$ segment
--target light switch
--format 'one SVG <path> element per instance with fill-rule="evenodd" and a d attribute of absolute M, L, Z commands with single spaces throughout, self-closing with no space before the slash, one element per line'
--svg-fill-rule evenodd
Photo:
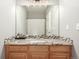
<path fill-rule="evenodd" d="M 76 26 L 76 30 L 79 30 L 79 23 L 77 23 Z"/>
<path fill-rule="evenodd" d="M 66 28 L 66 30 L 69 30 L 69 25 L 67 23 Z"/>

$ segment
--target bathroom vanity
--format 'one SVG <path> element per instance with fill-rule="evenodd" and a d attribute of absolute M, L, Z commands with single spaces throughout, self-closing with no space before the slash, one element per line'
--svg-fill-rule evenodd
<path fill-rule="evenodd" d="M 20 39 L 19 41 L 17 40 L 13 41 L 15 42 L 9 42 L 11 41 L 7 42 L 9 43 L 5 42 L 5 57 L 6 55 L 5 59 L 72 59 L 72 44 L 70 43 L 63 43 L 59 44 L 61 43 L 56 43 L 57 41 L 56 42 L 51 40 L 46 39 L 48 40 L 47 42 L 45 38 L 44 40 L 36 40 L 38 41 L 34 40 L 36 41 L 29 40 L 27 43 L 28 38 L 24 44 L 24 40 L 23 43 Z M 20 41 L 22 42 L 19 42 Z"/>
<path fill-rule="evenodd" d="M 5 50 L 6 54 L 4 55 L 6 55 L 5 59 L 72 59 L 72 46 L 70 45 L 5 45 Z"/>

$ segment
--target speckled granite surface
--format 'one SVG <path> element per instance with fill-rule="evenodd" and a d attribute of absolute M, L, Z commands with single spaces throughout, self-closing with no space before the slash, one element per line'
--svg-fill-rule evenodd
<path fill-rule="evenodd" d="M 6 39 L 4 42 L 5 45 L 73 45 L 73 41 L 72 40 L 68 40 L 58 39 Z"/>

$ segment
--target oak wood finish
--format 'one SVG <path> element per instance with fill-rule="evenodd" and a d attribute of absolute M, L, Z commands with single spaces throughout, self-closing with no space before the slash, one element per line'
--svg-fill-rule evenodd
<path fill-rule="evenodd" d="M 60 45 L 62 46 L 54 45 L 56 46 L 50 46 L 50 59 L 71 59 L 72 55 L 71 57 L 71 53 L 72 49 L 71 46 L 64 46 Z"/>
<path fill-rule="evenodd" d="M 27 46 L 23 46 L 13 45 L 9 46 L 11 45 L 7 45 L 6 47 L 5 45 L 5 59 L 28 59 L 27 57 L 28 49 L 27 51 Z"/>
<path fill-rule="evenodd" d="M 30 58 L 28 59 L 48 59 L 48 54 L 49 50 L 48 52 L 48 46 L 29 46 L 29 56 Z"/>
<path fill-rule="evenodd" d="M 48 46 L 42 45 L 35 45 L 37 46 L 33 45 L 5 45 L 5 59 L 72 59 L 72 46 L 67 45 L 69 46 L 63 45 L 53 45 L 49 46 L 48 44 Z"/>
<path fill-rule="evenodd" d="M 27 54 L 23 52 L 24 53 L 19 52 L 21 53 L 17 52 L 10 52 L 9 55 L 9 59 L 27 59 Z"/>

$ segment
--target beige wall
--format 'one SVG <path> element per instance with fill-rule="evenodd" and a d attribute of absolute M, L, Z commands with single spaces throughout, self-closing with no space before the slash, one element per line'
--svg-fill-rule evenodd
<path fill-rule="evenodd" d="M 64 36 L 65 37 L 70 37 L 73 41 L 74 42 L 73 45 L 74 45 L 73 52 L 73 59 L 79 59 L 79 31 L 77 30 L 76 29 L 76 24 L 79 23 L 79 0 L 60 0 L 60 35 Z"/>
<path fill-rule="evenodd" d="M 0 0 L 0 59 L 4 59 L 4 38 L 6 38 L 14 35 L 15 33 L 15 0 Z"/>

